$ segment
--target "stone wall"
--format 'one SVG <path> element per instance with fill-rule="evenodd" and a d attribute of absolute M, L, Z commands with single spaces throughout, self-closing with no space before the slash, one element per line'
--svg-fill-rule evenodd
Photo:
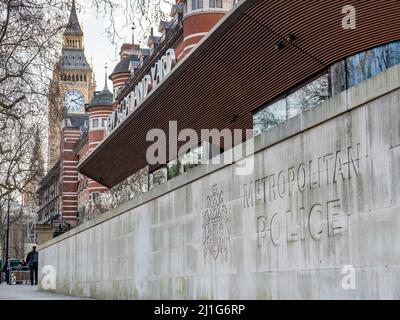
<path fill-rule="evenodd" d="M 250 175 L 240 176 L 235 174 L 236 165 L 212 167 L 200 166 L 117 208 L 45 244 L 40 247 L 40 266 L 53 265 L 57 271 L 56 291 L 61 293 L 99 298 L 130 299 L 253 299 L 400 298 L 400 67 L 395 67 L 386 72 L 255 138 L 254 172 Z M 343 290 L 342 283 L 349 265 L 355 267 L 355 290 Z"/>

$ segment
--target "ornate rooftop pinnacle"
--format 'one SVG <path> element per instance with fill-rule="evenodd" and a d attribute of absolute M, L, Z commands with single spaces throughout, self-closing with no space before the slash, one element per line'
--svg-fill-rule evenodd
<path fill-rule="evenodd" d="M 69 19 L 68 24 L 64 33 L 64 35 L 77 36 L 83 36 L 83 32 L 79 23 L 79 22 L 76 10 L 75 1 L 76 0 L 72 0 L 72 3 L 70 15 Z"/>
<path fill-rule="evenodd" d="M 86 109 L 87 110 L 92 107 L 101 106 L 111 106 L 113 102 L 113 95 L 109 90 L 107 84 L 107 63 L 105 66 L 105 84 L 103 90 L 100 92 L 96 92 Z"/>
<path fill-rule="evenodd" d="M 105 84 L 103 90 L 104 91 L 109 91 L 107 84 L 107 69 L 108 67 L 106 62 L 105 67 Z"/>

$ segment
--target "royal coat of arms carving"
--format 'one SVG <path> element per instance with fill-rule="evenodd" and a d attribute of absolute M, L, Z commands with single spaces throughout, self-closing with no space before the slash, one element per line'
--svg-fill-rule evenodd
<path fill-rule="evenodd" d="M 227 208 L 224 202 L 223 195 L 223 191 L 218 190 L 218 186 L 216 184 L 212 186 L 212 193 L 207 198 L 207 209 L 205 210 L 203 224 L 203 234 L 204 256 L 205 262 L 209 254 L 216 261 L 219 255 L 224 255 L 227 260 L 229 235 L 229 218 Z"/>

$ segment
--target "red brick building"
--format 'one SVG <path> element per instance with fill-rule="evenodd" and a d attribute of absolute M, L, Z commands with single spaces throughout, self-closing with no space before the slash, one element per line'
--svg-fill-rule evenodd
<path fill-rule="evenodd" d="M 80 27 L 74 3 L 71 8 L 69 23 L 64 34 L 64 43 L 62 59 L 57 67 L 58 72 L 55 77 L 64 87 L 59 91 L 63 93 L 62 118 L 59 124 L 55 120 L 55 116 L 51 117 L 49 133 L 52 142 L 50 159 L 55 163 L 41 182 L 38 191 L 40 206 L 38 213 L 38 223 L 59 226 L 59 233 L 106 210 L 117 201 L 110 200 L 110 193 L 116 199 L 121 196 L 101 184 L 101 179 L 91 179 L 78 172 L 78 167 L 104 139 L 108 133 L 126 117 L 127 111 L 136 108 L 140 103 L 133 93 L 138 89 L 142 98 L 152 90 L 156 90 L 155 86 L 144 91 L 144 87 L 134 88 L 145 78 L 149 79 L 156 69 L 161 67 L 160 61 L 164 61 L 166 54 L 171 60 L 171 66 L 184 58 L 231 8 L 233 3 L 231 0 L 202 0 L 186 1 L 178 0 L 171 8 L 170 21 L 161 21 L 158 29 L 160 36 L 155 36 L 152 28 L 148 39 L 147 48 L 142 48 L 136 43 L 125 43 L 121 46 L 120 60 L 109 77 L 113 84 L 112 92 L 105 86 L 101 92 L 94 91 L 95 84 L 92 79 L 91 68 L 87 63 L 83 50 L 83 33 Z M 138 184 L 135 188 L 139 190 L 148 188 L 149 180 L 146 172 L 133 180 Z M 75 56 L 83 62 L 83 66 L 73 66 Z M 104 198 L 108 195 L 108 202 L 104 204 Z M 53 133 L 60 132 L 59 138 Z M 82 92 L 84 85 L 87 91 Z M 132 192 L 132 186 L 128 186 Z"/>

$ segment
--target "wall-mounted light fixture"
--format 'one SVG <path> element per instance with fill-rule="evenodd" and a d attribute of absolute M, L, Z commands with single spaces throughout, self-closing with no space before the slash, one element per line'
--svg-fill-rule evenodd
<path fill-rule="evenodd" d="M 275 45 L 275 49 L 280 50 L 284 48 L 284 42 L 281 40 L 279 40 Z"/>
<path fill-rule="evenodd" d="M 233 115 L 230 122 L 232 124 L 238 120 L 239 116 L 237 115 Z"/>
<path fill-rule="evenodd" d="M 290 33 L 290 34 L 287 35 L 287 42 L 290 44 L 294 43 L 294 42 L 296 39 L 295 35 Z"/>

